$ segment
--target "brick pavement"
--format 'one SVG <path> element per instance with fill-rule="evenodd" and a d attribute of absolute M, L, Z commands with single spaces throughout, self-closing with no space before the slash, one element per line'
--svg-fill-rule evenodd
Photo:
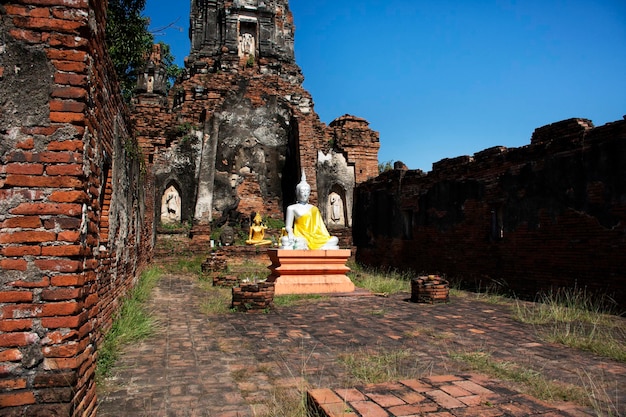
<path fill-rule="evenodd" d="M 309 389 L 309 401 L 336 411 L 332 416 L 395 416 L 421 415 L 444 416 L 530 416 L 588 416 L 594 413 L 568 403 L 546 403 L 521 394 L 509 383 L 470 373 L 460 364 L 450 359 L 450 352 L 488 352 L 495 360 L 513 362 L 538 371 L 551 379 L 581 386 L 587 380 L 605 384 L 608 391 L 615 390 L 614 404 L 626 415 L 626 366 L 591 354 L 543 342 L 537 338 L 533 327 L 512 321 L 507 306 L 484 303 L 473 298 L 452 297 L 449 304 L 427 305 L 407 302 L 408 295 L 388 297 L 333 297 L 274 310 L 268 314 L 234 313 L 208 317 L 199 311 L 203 296 L 193 275 L 165 275 L 155 292 L 150 305 L 159 321 L 158 332 L 146 341 L 127 347 L 99 396 L 99 416 L 173 416 L 248 417 L 272 414 L 268 401 L 281 389 Z M 358 385 L 337 360 L 341 354 L 359 352 L 389 352 L 409 349 L 411 353 L 410 375 L 390 384 Z"/>

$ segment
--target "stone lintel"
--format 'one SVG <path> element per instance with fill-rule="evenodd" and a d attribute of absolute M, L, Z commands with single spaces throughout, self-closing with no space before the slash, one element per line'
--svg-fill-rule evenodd
<path fill-rule="evenodd" d="M 275 283 L 275 295 L 294 294 L 313 294 L 346 293 L 353 292 L 356 288 L 346 274 L 350 269 L 345 265 L 351 254 L 349 249 L 329 250 L 297 250 L 269 249 L 267 252 L 272 263 L 268 268 L 272 271 L 267 281 Z"/>

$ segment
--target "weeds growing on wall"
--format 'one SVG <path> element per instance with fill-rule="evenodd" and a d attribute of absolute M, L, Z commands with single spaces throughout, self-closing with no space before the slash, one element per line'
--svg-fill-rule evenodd
<path fill-rule="evenodd" d="M 121 349 L 126 345 L 144 339 L 152 334 L 155 322 L 145 308 L 145 303 L 162 274 L 162 270 L 158 267 L 152 267 L 142 273 L 136 285 L 126 298 L 122 302 L 121 307 L 114 320 L 111 328 L 104 337 L 98 353 L 98 359 L 96 373 L 96 377 L 99 382 L 109 374 L 112 367 L 119 355 Z"/>

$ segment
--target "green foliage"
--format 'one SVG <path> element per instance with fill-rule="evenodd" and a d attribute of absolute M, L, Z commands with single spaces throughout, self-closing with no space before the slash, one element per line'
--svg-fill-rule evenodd
<path fill-rule="evenodd" d="M 378 164 L 378 168 L 380 174 L 381 173 L 394 169 L 394 162 L 393 160 L 389 160 Z"/>
<path fill-rule="evenodd" d="M 165 67 L 168 80 L 167 88 L 171 88 L 176 80 L 183 72 L 183 68 L 174 63 L 175 58 L 171 51 L 171 46 L 161 41 L 157 43 L 161 46 L 161 64 Z M 191 123 L 184 123 L 188 125 L 191 127 Z"/>
<path fill-rule="evenodd" d="M 122 93 L 125 99 L 129 100 L 136 85 L 138 73 L 145 65 L 150 55 L 154 42 L 154 36 L 148 29 L 150 21 L 148 17 L 142 16 L 147 0 L 109 0 L 107 14 L 106 40 L 109 53 L 120 82 Z M 161 48 L 161 57 L 168 79 L 168 88 L 172 86 L 178 76 L 182 73 L 182 69 L 174 63 L 174 57 L 168 44 L 159 41 Z"/>
<path fill-rule="evenodd" d="M 146 0 L 110 0 L 108 4 L 106 38 L 108 49 L 121 85 L 122 93 L 126 99 L 130 98 L 137 81 L 137 70 L 143 67 L 151 51 L 154 40 L 152 34 L 148 31 L 149 18 L 142 16 Z"/>
<path fill-rule="evenodd" d="M 123 301 L 111 328 L 107 333 L 99 350 L 96 373 L 98 379 L 108 376 L 112 367 L 119 356 L 121 349 L 127 345 L 144 339 L 152 334 L 155 323 L 153 319 L 145 309 L 144 305 L 162 274 L 162 270 L 156 266 L 143 272 L 135 287 Z"/>
<path fill-rule="evenodd" d="M 190 123 L 189 122 L 185 122 L 180 124 L 175 127 L 175 132 L 176 136 L 185 136 L 190 133 L 194 126 Z"/>
<path fill-rule="evenodd" d="M 281 230 L 285 225 L 284 220 L 280 219 L 275 219 L 268 216 L 264 217 L 263 222 L 268 228 L 268 229 Z"/>
<path fill-rule="evenodd" d="M 212 286 L 212 283 L 206 282 L 202 282 L 201 287 L 204 296 L 200 307 L 203 314 L 209 315 L 226 314 L 230 312 L 230 308 L 232 296 L 232 290 L 229 288 L 225 288 Z"/>
<path fill-rule="evenodd" d="M 202 263 L 206 260 L 206 256 L 200 255 L 197 256 L 181 258 L 178 258 L 176 262 L 168 267 L 168 271 L 174 273 L 192 273 L 197 275 L 201 275 L 202 271 L 201 269 Z"/>
<path fill-rule="evenodd" d="M 190 222 L 173 222 L 169 223 L 161 223 L 159 224 L 159 228 L 167 231 L 176 232 L 187 232 L 191 229 L 191 225 Z"/>
<path fill-rule="evenodd" d="M 250 68 L 254 66 L 255 60 L 255 59 L 254 55 L 249 55 L 246 62 L 246 66 Z"/>

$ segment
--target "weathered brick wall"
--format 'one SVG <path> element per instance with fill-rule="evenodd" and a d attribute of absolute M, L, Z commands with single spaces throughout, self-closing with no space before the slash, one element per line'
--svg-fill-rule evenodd
<path fill-rule="evenodd" d="M 530 145 L 512 149 L 497 147 L 485 150 L 474 155 L 439 161 L 427 175 L 419 171 L 389 171 L 359 187 L 356 193 L 354 232 L 358 260 L 370 265 L 405 268 L 420 272 L 445 274 L 452 279 L 483 287 L 495 285 L 525 297 L 534 297 L 538 292 L 557 287 L 574 285 L 610 295 L 626 310 L 626 169 L 626 121 L 619 121 L 595 128 L 587 119 L 571 119 L 537 129 Z"/>
<path fill-rule="evenodd" d="M 339 149 L 345 152 L 347 156 L 347 161 L 355 166 L 355 181 L 357 184 L 365 181 L 378 175 L 378 151 L 380 146 L 379 139 L 379 133 L 370 129 L 367 120 L 347 114 L 332 121 L 327 129 L 328 134 L 331 140 L 335 142 Z"/>
<path fill-rule="evenodd" d="M 3 415 L 18 416 L 95 416 L 96 400 L 94 377 L 97 343 L 110 322 L 120 297 L 132 286 L 138 266 L 147 259 L 151 242 L 150 224 L 144 224 L 140 156 L 129 129 L 129 116 L 119 94 L 113 69 L 105 49 L 104 37 L 106 2 L 47 0 L 4 1 L 0 6 L 0 93 L 3 102 L 0 111 L 0 334 L 0 407 Z"/>
<path fill-rule="evenodd" d="M 183 190 L 183 221 L 193 215 L 197 186 L 198 155 L 192 153 L 182 164 L 183 158 L 173 159 L 172 154 L 180 154 L 181 145 L 188 137 L 173 134 L 185 123 L 208 137 L 211 133 L 213 117 L 219 117 L 222 112 L 233 114 L 233 97 L 241 97 L 240 102 L 247 102 L 251 109 L 266 108 L 279 109 L 267 122 L 276 123 L 270 119 L 285 116 L 286 134 L 290 136 L 290 156 L 266 153 L 267 176 L 239 172 L 233 161 L 216 161 L 216 175 L 236 174 L 238 178 L 235 188 L 237 197 L 236 210 L 245 215 L 258 211 L 275 218 L 282 218 L 284 201 L 289 204 L 295 200 L 295 186 L 300 180 L 298 166 L 306 172 L 307 180 L 312 187 L 311 202 L 318 205 L 317 172 L 318 151 L 329 151 L 329 140 L 333 139 L 341 152 L 345 153 L 349 163 L 355 166 L 357 183 L 377 174 L 378 133 L 369 129 L 367 121 L 353 116 L 342 116 L 334 125 L 326 126 L 312 109 L 311 95 L 297 83 L 292 83 L 275 74 L 259 74 L 259 68 L 240 68 L 236 71 L 213 73 L 200 71 L 182 79 L 171 90 L 168 97 L 147 93 L 140 94 L 134 101 L 132 115 L 138 134 L 138 140 L 147 158 L 149 176 L 154 178 L 155 189 L 149 193 L 155 196 L 155 215 L 158 219 L 161 195 L 172 180 Z M 226 131 L 237 128 L 238 121 L 220 120 L 220 138 L 229 136 Z M 286 182 L 273 188 L 271 193 L 263 192 L 269 177 L 273 181 L 282 176 Z M 281 165 L 272 159 L 288 159 L 283 172 L 276 172 L 275 167 Z M 284 72 L 299 73 L 297 67 L 284 64 Z M 210 68 L 216 64 L 208 58 L 204 64 Z M 214 212 L 214 217 L 219 218 L 222 213 Z"/>

